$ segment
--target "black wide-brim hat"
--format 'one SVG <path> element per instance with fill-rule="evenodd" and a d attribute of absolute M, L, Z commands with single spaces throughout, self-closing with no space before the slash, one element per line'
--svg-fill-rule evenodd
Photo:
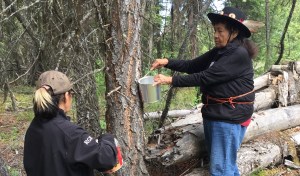
<path fill-rule="evenodd" d="M 246 15 L 240 10 L 236 8 L 230 7 L 225 7 L 221 12 L 220 14 L 214 13 L 208 13 L 207 15 L 209 19 L 212 23 L 217 22 L 224 21 L 228 21 L 240 30 L 244 36 L 244 37 L 248 38 L 251 36 L 251 32 L 250 31 L 243 23 L 246 19 Z"/>

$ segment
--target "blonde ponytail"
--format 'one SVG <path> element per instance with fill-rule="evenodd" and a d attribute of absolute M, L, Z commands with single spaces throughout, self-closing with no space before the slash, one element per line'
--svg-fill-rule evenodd
<path fill-rule="evenodd" d="M 42 88 L 37 89 L 34 96 L 34 102 L 36 109 L 39 112 L 43 112 L 48 110 L 49 106 L 54 105 L 52 101 L 52 97 L 51 96 L 48 92 L 44 87 L 40 87 Z"/>

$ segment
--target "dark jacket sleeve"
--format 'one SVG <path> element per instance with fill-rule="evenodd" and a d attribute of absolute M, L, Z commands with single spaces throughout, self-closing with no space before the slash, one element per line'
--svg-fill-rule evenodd
<path fill-rule="evenodd" d="M 199 72 L 204 70 L 208 68 L 209 66 L 209 65 L 213 59 L 212 56 L 212 52 L 213 54 L 214 50 L 211 50 L 200 56 L 191 60 L 176 60 L 170 59 L 169 58 L 168 63 L 165 67 L 175 71 L 186 73 L 190 74 Z"/>
<path fill-rule="evenodd" d="M 71 162 L 88 165 L 90 168 L 97 169 L 100 171 L 105 171 L 109 170 L 113 168 L 117 162 L 116 159 L 117 154 L 117 150 L 114 141 L 114 137 L 110 134 L 106 134 L 101 136 L 97 139 L 93 138 L 86 132 L 81 128 L 77 127 L 73 133 L 71 137 L 70 146 L 70 154 Z"/>
<path fill-rule="evenodd" d="M 210 86 L 216 84 L 217 84 L 231 80 L 241 76 L 246 69 L 252 65 L 249 57 L 247 52 L 243 47 L 239 47 L 233 51 L 229 51 L 225 53 L 219 58 L 217 62 L 215 62 L 212 66 L 205 70 L 200 72 L 188 75 L 173 76 L 172 85 L 176 87 L 180 87 L 203 86 Z"/>

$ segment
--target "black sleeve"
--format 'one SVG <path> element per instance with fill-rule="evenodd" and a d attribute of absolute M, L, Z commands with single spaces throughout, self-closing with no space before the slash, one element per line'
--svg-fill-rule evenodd
<path fill-rule="evenodd" d="M 191 60 L 177 60 L 169 59 L 168 63 L 165 67 L 175 71 L 186 73 L 190 74 L 199 72 L 204 70 L 208 68 L 209 66 L 209 65 L 213 59 L 211 56 L 214 51 L 215 50 L 211 50 L 198 57 Z"/>
<path fill-rule="evenodd" d="M 172 81 L 172 85 L 176 87 L 182 87 L 203 86 L 207 86 L 216 84 L 229 81 L 238 77 L 248 68 L 252 67 L 251 61 L 246 50 L 239 48 L 240 49 L 236 49 L 233 53 L 231 52 L 226 53 L 216 62 L 210 67 L 207 69 L 198 73 L 187 75 L 174 76 Z"/>
<path fill-rule="evenodd" d="M 91 168 L 96 169 L 100 171 L 105 171 L 109 170 L 113 168 L 117 162 L 117 150 L 114 141 L 114 136 L 110 134 L 106 134 L 101 136 L 97 139 L 93 138 L 86 132 L 81 128 L 79 126 L 73 134 L 72 133 L 72 138 L 70 142 L 71 160 L 72 161 L 76 163 L 82 163 L 90 167 Z"/>

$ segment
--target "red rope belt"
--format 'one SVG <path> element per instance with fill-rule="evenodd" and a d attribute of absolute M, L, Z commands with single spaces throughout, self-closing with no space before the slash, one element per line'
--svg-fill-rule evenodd
<path fill-rule="evenodd" d="M 255 103 L 253 101 L 249 102 L 235 102 L 234 100 L 238 98 L 242 97 L 254 92 L 254 90 L 253 90 L 249 92 L 247 92 L 247 93 L 236 96 L 231 97 L 227 98 L 215 98 L 208 95 L 206 97 L 207 103 L 204 105 L 207 106 L 209 105 L 208 101 L 211 100 L 216 101 L 214 102 L 218 102 L 213 104 L 219 104 L 228 103 L 234 108 L 235 108 L 234 104 L 251 104 Z"/>

